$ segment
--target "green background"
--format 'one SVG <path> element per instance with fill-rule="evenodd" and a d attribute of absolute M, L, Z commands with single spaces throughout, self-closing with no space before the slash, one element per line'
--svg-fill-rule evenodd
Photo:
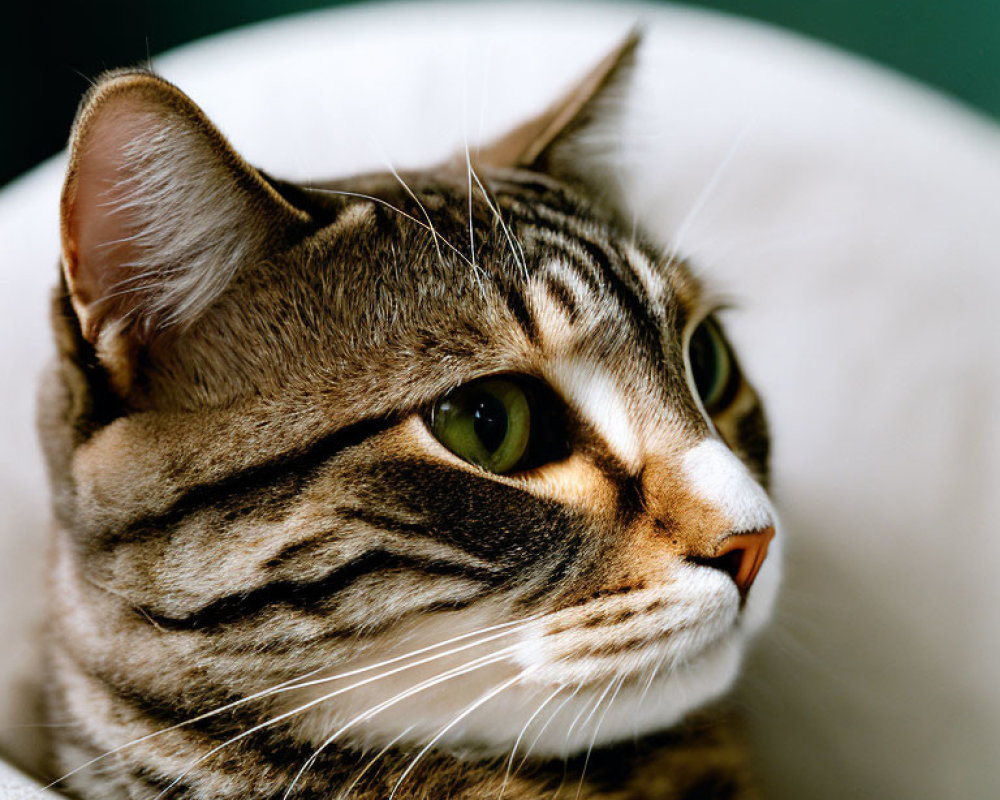
<path fill-rule="evenodd" d="M 166 0 L 157 3 L 138 0 L 90 0 L 86 2 L 56 2 L 41 0 L 14 3 L 6 0 L 0 36 L 0 185 L 62 148 L 78 98 L 87 87 L 87 80 L 106 68 L 142 62 L 147 56 L 222 30 L 294 12 L 345 4 L 326 0 Z M 694 0 L 687 5 L 718 9 L 778 24 L 885 63 L 941 89 L 999 119 L 1000 110 L 1000 0 L 706 0 Z"/>

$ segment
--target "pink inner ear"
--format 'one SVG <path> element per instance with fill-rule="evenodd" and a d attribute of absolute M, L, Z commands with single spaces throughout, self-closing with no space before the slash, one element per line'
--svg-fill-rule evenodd
<path fill-rule="evenodd" d="M 136 103 L 123 98 L 98 110 L 95 117 L 85 123 L 78 143 L 76 170 L 70 178 L 64 194 L 64 248 L 67 276 L 73 304 L 80 318 L 84 334 L 91 342 L 95 339 L 103 321 L 110 316 L 123 318 L 136 305 L 137 297 L 127 290 L 136 277 L 130 266 L 138 261 L 141 250 L 136 238 L 142 233 L 133 211 L 126 207 L 134 182 L 137 159 L 127 151 L 158 119 L 155 114 L 129 107 Z"/>

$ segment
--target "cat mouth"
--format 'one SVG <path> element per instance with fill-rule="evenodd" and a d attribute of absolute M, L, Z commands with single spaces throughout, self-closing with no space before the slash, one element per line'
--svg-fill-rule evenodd
<path fill-rule="evenodd" d="M 660 599 L 596 619 L 591 617 L 575 621 L 571 618 L 550 623 L 547 627 L 529 634 L 517 660 L 532 671 L 533 679 L 545 682 L 570 680 L 590 683 L 618 676 L 623 680 L 645 680 L 649 673 L 687 668 L 713 650 L 737 639 L 741 628 L 741 603 L 736 597 L 727 595 L 712 602 L 692 603 L 671 603 Z"/>

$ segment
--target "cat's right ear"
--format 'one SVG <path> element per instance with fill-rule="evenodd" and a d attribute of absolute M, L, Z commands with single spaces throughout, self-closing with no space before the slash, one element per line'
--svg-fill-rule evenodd
<path fill-rule="evenodd" d="M 126 358 L 129 349 L 171 327 L 188 325 L 202 314 L 242 267 L 264 260 L 310 221 L 307 214 L 289 204 L 257 170 L 245 163 L 205 115 L 185 94 L 168 82 L 148 72 L 116 72 L 101 78 L 82 103 L 71 136 L 69 165 L 61 200 L 62 267 L 71 300 L 83 337 L 95 347 L 102 361 Z"/>
<path fill-rule="evenodd" d="M 641 39 L 641 32 L 636 28 L 547 109 L 480 149 L 476 155 L 476 162 L 489 166 L 526 169 L 551 175 L 562 180 L 585 187 L 594 196 L 606 200 L 613 206 L 620 205 L 618 167 L 620 129 Z"/>

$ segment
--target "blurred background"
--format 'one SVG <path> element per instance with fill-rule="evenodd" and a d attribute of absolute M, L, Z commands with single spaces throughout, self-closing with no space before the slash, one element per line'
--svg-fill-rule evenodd
<path fill-rule="evenodd" d="M 88 0 L 23 0 L 6 4 L 0 32 L 0 186 L 62 148 L 79 98 L 87 88 L 89 79 L 108 68 L 145 63 L 148 57 L 196 39 L 235 27 L 301 11 L 347 4 L 341 0 Z M 727 11 L 783 26 L 891 66 L 948 93 L 998 120 L 1000 113 L 1000 0 L 771 0 L 695 0 L 688 5 Z"/>

